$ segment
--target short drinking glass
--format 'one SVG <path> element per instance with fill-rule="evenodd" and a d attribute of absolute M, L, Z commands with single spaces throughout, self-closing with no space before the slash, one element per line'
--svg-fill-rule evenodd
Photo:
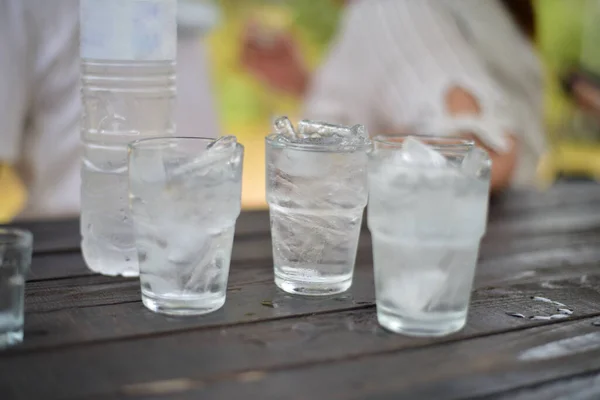
<path fill-rule="evenodd" d="M 241 206 L 241 183 L 243 156 L 243 148 L 234 137 L 228 136 L 218 140 L 190 137 L 153 138 L 136 141 L 129 145 L 129 179 L 130 201 L 139 260 L 142 299 L 145 306 L 156 312 L 173 315 L 197 315 L 211 312 L 221 307 L 225 301 L 235 225 Z"/>
<path fill-rule="evenodd" d="M 373 140 L 374 148 L 369 157 L 369 190 L 368 225 L 372 234 L 378 322 L 385 328 L 395 332 L 416 336 L 442 336 L 459 330 L 465 325 L 480 241 L 485 231 L 489 191 L 491 162 L 486 152 L 474 146 L 473 142 L 457 138 L 380 136 Z"/>
<path fill-rule="evenodd" d="M 267 201 L 269 205 L 273 251 L 275 283 L 284 291 L 295 294 L 316 296 L 337 294 L 345 291 L 351 286 L 356 255 L 363 214 L 368 198 L 366 169 L 368 140 L 360 137 L 349 139 L 347 146 L 331 138 L 297 141 L 289 141 L 274 133 L 266 138 Z"/>
<path fill-rule="evenodd" d="M 30 232 L 14 229 L 0 229 L 0 348 L 20 343 L 23 339 L 24 307 L 24 294 L 25 278 L 30 266 L 33 240 Z"/>

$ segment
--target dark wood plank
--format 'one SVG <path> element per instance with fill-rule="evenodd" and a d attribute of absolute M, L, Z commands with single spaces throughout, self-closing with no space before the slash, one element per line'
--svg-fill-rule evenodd
<path fill-rule="evenodd" d="M 31 270 L 28 276 L 28 280 L 33 281 L 51 279 L 59 279 L 71 277 L 79 277 L 89 275 L 94 275 L 96 274 L 87 268 L 80 251 L 64 252 L 40 253 L 33 256 Z M 245 240 L 236 240 L 232 254 L 232 262 L 236 262 L 264 260 L 267 264 L 271 257 L 270 237 L 249 237 Z"/>
<path fill-rule="evenodd" d="M 567 225 L 571 223 L 579 225 L 579 229 L 586 229 L 592 225 L 597 227 L 600 220 L 597 206 L 600 201 L 600 185 L 588 184 L 561 184 L 545 192 L 539 193 L 532 190 L 512 190 L 493 199 L 490 209 L 490 220 L 495 223 L 501 221 L 498 227 L 491 228 L 500 232 L 517 233 L 538 232 L 543 233 L 548 227 L 553 228 L 553 232 L 564 230 Z M 38 253 L 76 250 L 80 248 L 79 219 L 67 219 L 65 220 L 37 221 L 29 221 L 19 222 L 13 225 L 32 231 L 35 238 L 34 252 Z M 269 220 L 267 211 L 244 211 L 238 219 L 236 230 L 236 237 L 269 235 Z M 563 211 L 547 222 L 537 220 L 541 214 L 547 215 L 551 211 Z M 582 219 L 588 211 L 592 211 L 588 219 Z"/>
<path fill-rule="evenodd" d="M 486 289 L 475 293 L 467 328 L 457 335 L 440 339 L 414 339 L 385 332 L 376 325 L 374 308 L 367 306 L 350 311 L 328 313 L 323 308 L 320 314 L 298 317 L 298 307 L 306 307 L 307 300 L 289 297 L 276 299 L 277 309 L 263 308 L 278 319 L 230 326 L 216 324 L 202 329 L 189 329 L 165 335 L 155 330 L 142 337 L 60 348 L 16 349 L 0 354 L 0 384 L 17 398 L 28 398 L 40 393 L 51 393 L 57 398 L 73 398 L 104 394 L 111 397 L 117 389 L 139 394 L 144 399 L 148 394 L 139 385 L 155 381 L 190 379 L 208 387 L 208 392 L 200 391 L 189 395 L 205 398 L 236 398 L 229 386 L 242 390 L 237 378 L 256 370 L 265 371 L 267 382 L 256 387 L 248 398 L 277 398 L 282 393 L 269 397 L 270 388 L 284 389 L 282 381 L 287 381 L 293 398 L 338 398 L 343 375 L 347 382 L 364 381 L 363 395 L 376 394 L 379 389 L 406 390 L 415 397 L 431 385 L 450 384 L 456 380 L 465 386 L 471 374 L 486 374 L 488 368 L 506 367 L 502 372 L 511 371 L 517 361 L 506 356 L 507 351 L 518 355 L 547 341 L 593 332 L 597 335 L 595 348 L 586 348 L 600 364 L 600 328 L 592 326 L 589 320 L 563 323 L 571 328 L 565 330 L 558 323 L 513 318 L 504 314 L 508 310 L 534 314 L 548 311 L 544 303 L 530 300 L 533 295 L 550 295 L 575 309 L 573 320 L 600 315 L 600 292 L 591 288 L 579 288 L 577 282 L 562 282 L 563 290 L 547 290 L 535 285 L 521 285 L 502 290 Z M 79 321 L 86 321 L 82 328 L 88 335 L 126 329 L 121 323 L 96 325 L 93 317 L 70 322 L 52 318 L 43 325 L 62 329 L 67 338 Z M 132 324 L 144 324 L 152 320 L 152 325 L 188 323 L 184 320 L 171 320 L 139 309 L 131 309 Z M 490 379 L 491 393 L 516 386 Z M 480 386 L 460 388 L 467 395 L 479 394 Z M 233 302 L 225 312 L 239 312 L 244 303 Z M 568 373 L 580 373 L 581 363 L 574 363 Z M 519 385 L 531 383 L 530 375 L 524 374 L 527 379 L 514 379 Z M 378 371 L 361 380 L 361 372 Z M 314 394 L 310 388 L 312 381 L 319 382 Z M 35 376 L 35 386 L 25 384 Z M 530 350 L 529 357 L 539 357 L 535 351 Z M 297 375 L 300 379 L 295 384 L 291 383 Z M 323 382 L 331 378 L 333 386 Z M 296 317 L 283 319 L 288 313 Z M 28 368 L 29 378 L 22 376 Z M 94 368 L 80 368 L 83 364 Z M 319 300 L 322 306 L 328 300 Z"/>
<path fill-rule="evenodd" d="M 62 343 L 114 338 L 206 326 L 233 324 L 268 319 L 328 311 L 345 310 L 361 305 L 372 305 L 374 301 L 373 279 L 371 270 L 366 266 L 357 267 L 353 289 L 348 293 L 331 299 L 302 299 L 286 295 L 274 287 L 270 267 L 257 265 L 238 269 L 231 274 L 227 303 L 223 310 L 199 319 L 180 320 L 174 322 L 157 318 L 140 304 L 139 283 L 135 280 L 124 280 L 105 277 L 81 278 L 68 281 L 35 282 L 28 286 L 26 301 L 27 307 L 26 332 L 46 331 L 43 338 L 34 337 L 25 344 L 30 347 L 58 345 Z M 520 282 L 527 282 L 539 287 L 545 293 L 559 293 L 564 290 L 571 290 L 573 286 L 556 280 L 570 275 L 577 286 L 583 289 L 593 288 L 598 265 L 590 265 L 575 271 L 555 269 L 552 274 L 547 272 L 544 280 L 538 281 L 524 275 Z M 483 277 L 477 287 L 481 289 L 502 292 L 506 289 L 501 285 L 490 287 Z M 517 277 L 508 269 L 507 276 L 512 276 L 503 280 L 504 285 L 519 283 Z M 265 300 L 272 301 L 279 308 L 271 309 L 260 304 Z M 94 328 L 88 333 L 77 327 L 84 322 Z M 583 282 L 577 272 L 585 271 L 587 279 Z"/>
<path fill-rule="evenodd" d="M 64 220 L 30 221 L 18 222 L 12 225 L 19 228 L 28 230 L 32 232 L 34 237 L 34 253 L 40 253 L 60 251 L 70 251 L 79 249 L 81 238 L 79 232 L 79 219 L 64 219 Z"/>
<path fill-rule="evenodd" d="M 257 210 L 255 211 L 243 211 L 238 218 L 236 225 L 236 237 L 240 237 L 264 235 L 270 235 L 270 223 L 268 213 L 266 210 Z"/>
<path fill-rule="evenodd" d="M 80 336 L 75 326 L 73 340 L 86 341 L 118 337 L 122 335 L 133 336 L 163 329 L 172 330 L 201 326 L 205 323 L 230 324 L 280 316 L 271 314 L 259 303 L 281 293 L 276 290 L 272 281 L 272 268 L 270 260 L 245 260 L 240 253 L 240 260 L 233 260 L 229 283 L 228 305 L 222 313 L 205 319 L 188 321 L 184 324 L 174 324 L 152 325 L 156 322 L 143 317 L 134 324 L 132 313 L 145 311 L 139 302 L 140 297 L 138 281 L 98 276 L 82 277 L 64 280 L 30 282 L 27 286 L 27 328 L 33 332 L 47 331 L 46 336 L 26 341 L 28 345 L 35 346 L 39 343 L 46 345 L 58 344 L 72 335 L 65 334 L 65 329 L 82 321 L 93 320 L 95 327 L 91 335 L 85 334 Z M 527 240 L 516 239 L 507 243 L 506 248 L 515 252 L 506 255 L 490 247 L 491 256 L 485 256 L 477 269 L 475 288 L 501 287 L 524 282 L 538 283 L 545 289 L 563 289 L 555 280 L 576 278 L 582 286 L 589 285 L 588 277 L 597 273 L 597 265 L 600 260 L 598 237 L 591 235 L 581 237 L 577 240 L 560 240 L 541 242 L 534 238 Z M 348 309 L 356 305 L 356 301 L 373 303 L 374 297 L 371 257 L 368 236 L 364 236 L 359 254 L 354 288 L 348 298 L 322 304 L 310 301 L 295 311 L 305 313 Z M 262 246 L 270 255 L 270 242 L 264 242 L 261 246 L 254 240 L 249 247 L 257 252 Z M 55 326 L 52 321 L 58 321 L 63 329 L 43 329 L 45 325 Z M 100 327 L 104 324 L 109 327 L 107 336 Z M 530 251 L 542 245 L 546 246 L 545 250 Z M 119 322 L 123 325 L 121 329 L 113 329 Z M 104 309 L 100 306 L 111 306 Z"/>
<path fill-rule="evenodd" d="M 593 273 L 600 261 L 600 235 L 593 233 L 578 241 L 563 240 L 558 236 L 543 244 L 535 239 L 521 241 L 517 239 L 502 242 L 498 245 L 494 244 L 482 246 L 482 254 L 479 261 L 476 277 L 476 285 L 505 285 L 513 281 L 546 281 L 558 278 L 556 274 L 565 278 L 576 276 L 584 278 L 587 273 Z M 503 255 L 502 251 L 503 246 L 507 250 Z M 510 245 L 514 243 L 514 247 Z"/>
<path fill-rule="evenodd" d="M 495 218 L 490 220 L 487 231 L 489 235 L 493 235 L 498 237 L 536 235 L 545 235 L 596 230 L 600 227 L 600 206 L 596 203 L 591 204 L 563 206 L 551 210 L 543 209 L 535 209 Z M 494 208 L 491 207 L 490 218 L 492 218 Z"/>
<path fill-rule="evenodd" d="M 76 307 L 95 307 L 139 300 L 140 296 L 139 280 L 135 278 L 128 279 L 98 275 L 83 276 L 66 279 L 45 280 L 28 282 L 26 286 L 26 312 L 45 312 Z M 273 282 L 272 266 L 263 262 L 255 263 L 248 261 L 233 263 L 231 268 L 228 289 L 232 291 L 239 291 L 241 287 L 247 284 Z"/>
<path fill-rule="evenodd" d="M 27 277 L 29 282 L 34 281 L 53 279 L 60 279 L 74 277 L 79 277 L 92 275 L 96 274 L 86 267 L 83 257 L 78 250 L 73 252 L 43 253 L 35 255 L 32 259 L 31 269 Z"/>
<path fill-rule="evenodd" d="M 105 277 L 83 278 L 66 282 L 37 282 L 28 288 L 26 330 L 47 332 L 43 338 L 35 338 L 27 341 L 27 346 L 52 345 L 68 342 L 71 336 L 75 342 L 119 337 L 123 335 L 132 336 L 157 331 L 167 331 L 214 325 L 233 324 L 298 314 L 349 309 L 358 305 L 373 304 L 374 298 L 371 270 L 365 266 L 357 268 L 354 288 L 351 292 L 333 299 L 315 300 L 302 300 L 293 307 L 281 307 L 292 297 L 285 295 L 273 286 L 271 267 L 256 265 L 233 270 L 231 275 L 227 303 L 222 311 L 200 319 L 192 319 L 173 323 L 168 320 L 163 323 L 142 307 L 139 301 L 139 286 L 136 280 L 116 280 Z M 570 269 L 565 271 L 558 269 L 549 278 L 538 283 L 541 290 L 553 292 L 571 288 L 551 279 L 574 275 Z M 595 278 L 593 274 L 598 272 L 595 264 L 585 270 L 589 275 L 585 284 L 581 284 L 581 277 L 575 274 L 577 285 L 581 287 L 592 287 Z M 77 326 L 80 321 L 93 321 L 91 333 L 79 332 Z M 279 308 L 275 310 L 260 305 L 263 300 L 273 300 Z M 506 273 L 515 279 L 504 279 L 505 283 L 517 283 L 517 279 L 510 270 Z M 478 285 L 487 289 L 502 291 L 502 287 L 491 288 L 487 285 Z M 49 330 L 43 326 L 57 326 L 61 329 Z M 523 277 L 522 282 L 532 281 L 527 277 Z M 120 324 L 120 329 L 113 329 Z"/>
<path fill-rule="evenodd" d="M 597 229 L 582 231 L 573 230 L 572 232 L 549 235 L 516 237 L 511 237 L 495 236 L 492 234 L 487 234 L 483 239 L 481 244 L 480 257 L 483 260 L 500 256 L 510 256 L 517 253 L 522 254 L 533 251 L 547 250 L 565 248 L 577 249 L 579 248 L 583 249 L 600 243 L 600 227 Z"/>
<path fill-rule="evenodd" d="M 503 213 L 519 212 L 528 210 L 553 209 L 565 206 L 574 205 L 581 205 L 600 202 L 600 185 L 593 183 L 559 183 L 545 190 L 523 189 L 511 189 L 491 197 L 492 214 L 496 212 Z"/>
<path fill-rule="evenodd" d="M 274 399 L 284 398 L 291 399 L 317 398 L 338 399 L 360 399 L 364 398 L 384 400 L 401 399 L 463 399 L 491 394 L 511 387 L 565 377 L 574 374 L 597 370 L 600 366 L 598 346 L 586 356 L 584 349 L 576 349 L 562 356 L 536 360 L 521 360 L 533 349 L 566 340 L 588 342 L 600 338 L 597 329 L 590 327 L 587 320 L 486 337 L 440 345 L 435 347 L 349 360 L 343 363 L 331 362 L 327 364 L 292 366 L 287 370 L 269 369 L 242 371 L 226 376 L 216 376 L 211 379 L 191 378 L 164 381 L 155 386 L 152 381 L 140 384 L 130 384 L 121 388 L 121 392 L 131 398 L 141 398 L 158 392 L 157 399 L 192 399 L 199 395 L 204 399 L 232 398 L 242 393 L 249 398 Z M 168 388 L 167 382 L 176 384 Z M 187 388 L 182 387 L 185 381 Z"/>
<path fill-rule="evenodd" d="M 597 186 L 586 185 L 580 189 L 575 185 L 573 196 L 563 194 L 566 189 L 558 191 L 562 196 L 549 196 L 550 200 L 541 203 L 545 207 L 529 209 L 526 206 L 548 196 L 532 195 L 529 191 L 520 195 L 526 199 L 514 205 L 514 200 L 505 200 L 508 206 L 501 202 L 490 208 L 491 216 L 496 212 L 502 217 L 491 221 L 483 245 L 484 249 L 483 254 L 491 248 L 501 249 L 505 243 L 515 237 L 536 237 L 542 244 L 541 248 L 546 248 L 548 243 L 557 240 L 556 237 L 562 235 L 562 240 L 577 240 L 575 235 L 600 235 L 600 208 L 594 203 L 589 203 L 590 199 L 595 201 L 600 195 L 595 196 L 600 190 L 596 190 Z M 35 238 L 35 253 L 43 258 L 36 262 L 41 265 L 37 269 L 35 260 L 30 279 L 48 279 L 68 277 L 72 275 L 79 276 L 91 272 L 72 267 L 80 264 L 81 255 L 61 254 L 57 267 L 49 268 L 47 253 L 60 253 L 77 252 L 80 238 L 78 220 L 66 220 L 47 222 L 26 222 L 18 225 L 34 232 Z M 232 255 L 234 259 L 268 260 L 271 256 L 268 214 L 266 211 L 243 212 L 238 220 L 236 232 L 236 244 Z M 368 234 L 363 230 L 361 244 L 367 253 L 370 247 Z M 587 202 L 570 204 L 559 200 L 565 198 L 585 199 Z M 513 213 L 523 209 L 515 207 L 520 203 L 525 204 L 525 213 Z M 586 198 L 584 189 L 591 193 Z M 512 199 L 519 196 L 515 195 L 506 197 Z"/>
<path fill-rule="evenodd" d="M 239 270 L 240 274 L 232 274 L 232 282 L 228 285 L 227 303 L 221 310 L 200 318 L 175 319 L 157 315 L 145 309 L 141 304 L 139 284 L 136 280 L 115 280 L 105 277 L 71 279 L 66 286 L 64 281 L 38 282 L 33 284 L 44 284 L 42 288 L 28 288 L 26 299 L 26 334 L 32 332 L 31 340 L 27 339 L 24 347 L 34 348 L 40 345 L 49 346 L 62 344 L 148 334 L 209 326 L 222 326 L 267 319 L 275 319 L 297 315 L 345 310 L 373 305 L 372 272 L 363 268 L 357 271 L 357 278 L 352 292 L 332 298 L 306 299 L 285 294 L 274 286 L 271 269 L 255 267 L 253 271 L 247 268 Z M 262 305 L 264 301 L 273 302 L 274 308 Z M 255 279 L 257 274 L 266 276 L 266 280 Z M 43 336 L 35 334 L 44 331 Z"/>
<path fill-rule="evenodd" d="M 366 309 L 360 318 L 373 322 L 372 293 L 368 285 L 359 283 L 350 293 L 327 299 L 304 299 L 287 295 L 267 284 L 246 285 L 244 291 L 233 290 L 228 295 L 228 302 L 222 310 L 204 317 L 183 319 L 169 318 L 154 314 L 147 310 L 137 301 L 123 302 L 101 307 L 82 307 L 44 312 L 29 313 L 26 322 L 26 344 L 14 351 L 22 351 L 106 340 L 158 335 L 162 333 L 242 325 L 254 322 L 280 319 L 355 309 Z M 522 285 L 508 288 L 486 288 L 474 292 L 469 326 L 476 331 L 484 331 L 522 327 L 527 324 L 540 322 L 508 317 L 505 312 L 519 312 L 529 315 L 551 311 L 546 304 L 529 300 L 532 295 L 550 296 L 576 309 L 576 317 L 596 312 L 595 291 L 590 288 L 580 288 L 577 280 L 560 282 L 561 289 L 547 289 L 535 284 Z M 272 301 L 276 308 L 265 307 L 261 304 L 264 299 Z M 591 282 L 597 283 L 599 278 L 595 277 Z"/>
<path fill-rule="evenodd" d="M 58 279 L 72 277 L 80 277 L 86 275 L 94 275 L 94 273 L 87 268 L 80 252 L 76 251 L 73 252 L 65 252 L 43 253 L 33 256 L 31 271 L 27 279 L 31 280 Z M 258 235 L 254 236 L 237 237 L 234 243 L 232 254 L 232 265 L 241 264 L 239 268 L 243 268 L 242 264 L 260 262 L 272 265 L 272 257 L 271 240 L 270 236 Z M 368 262 L 371 258 L 370 234 L 366 231 L 361 232 L 361 239 L 359 243 L 359 253 L 357 257 L 357 262 Z"/>
<path fill-rule="evenodd" d="M 569 247 L 574 249 L 600 243 L 600 200 L 599 203 L 585 206 L 576 205 L 572 207 L 566 207 L 559 204 L 556 209 L 539 211 L 535 209 L 527 213 L 505 218 L 501 221 L 493 221 L 489 224 L 487 233 L 483 240 L 482 255 L 503 253 L 508 254 L 518 249 L 523 253 L 527 250 L 543 250 L 553 248 Z M 261 234 L 237 236 L 232 255 L 234 259 L 241 259 L 245 257 L 252 259 L 271 259 L 271 247 L 270 234 L 268 230 L 268 215 L 265 211 L 252 214 L 252 218 L 258 220 L 262 217 L 264 221 L 263 226 L 267 231 Z M 359 251 L 370 252 L 370 234 L 366 229 L 361 232 Z"/>
<path fill-rule="evenodd" d="M 600 260 L 600 235 L 588 234 L 572 240 L 567 236 L 559 236 L 547 241 L 541 241 L 536 238 L 526 239 L 519 238 L 499 243 L 484 243 L 476 280 L 478 286 L 500 285 L 527 280 L 535 280 L 541 277 L 547 280 L 553 280 L 595 272 L 595 266 Z M 137 294 L 137 280 L 125 281 L 118 278 L 98 276 L 85 277 L 80 276 L 72 280 L 52 282 L 31 282 L 27 287 L 29 311 L 37 311 L 37 303 L 44 307 L 73 307 L 77 302 L 79 292 L 85 292 L 85 302 L 81 306 L 110 304 L 122 300 L 131 301 Z M 230 276 L 230 284 L 237 286 L 247 283 L 272 281 L 272 269 L 270 239 L 264 238 L 252 239 L 237 242 L 234 246 L 233 259 Z M 54 258 L 69 264 L 68 269 L 76 275 L 84 275 L 87 271 L 80 256 L 74 255 L 63 256 L 49 255 L 42 264 L 34 262 L 34 270 L 50 274 L 43 269 L 52 269 Z M 358 265 L 370 270 L 372 266 L 372 260 L 369 235 L 365 231 L 361 236 L 357 261 Z M 98 296 L 94 294 L 108 292 L 113 300 L 103 303 L 107 299 L 106 295 Z M 55 296 L 48 302 L 48 295 Z M 122 296 L 119 288 L 125 290 Z"/>
<path fill-rule="evenodd" d="M 32 232 L 34 236 L 34 253 L 60 252 L 80 250 L 81 235 L 80 237 L 79 219 L 74 219 L 38 221 L 25 221 L 12 224 L 12 226 L 28 230 Z M 240 214 L 236 226 L 236 236 L 240 237 L 264 235 L 269 233 L 269 224 L 268 213 L 263 211 L 246 211 Z"/>
<path fill-rule="evenodd" d="M 596 220 L 595 191 L 587 191 L 586 199 L 563 201 L 564 193 L 539 208 L 539 197 L 523 194 L 519 204 L 511 197 L 495 209 L 505 213 L 500 222 L 492 218 L 489 233 L 482 246 L 482 259 L 478 274 L 469 325 L 461 334 L 438 341 L 409 339 L 383 332 L 375 323 L 369 238 L 363 231 L 354 288 L 350 293 L 335 298 L 312 300 L 300 299 L 280 293 L 273 285 L 267 213 L 254 213 L 236 236 L 227 305 L 223 310 L 200 319 L 170 319 L 149 312 L 140 305 L 138 282 L 97 276 L 78 276 L 83 262 L 77 253 L 37 254 L 29 287 L 25 346 L 0 354 L 0 371 L 12 361 L 29 359 L 33 364 L 57 363 L 84 363 L 84 355 L 91 349 L 98 362 L 100 383 L 85 393 L 113 398 L 116 384 L 125 392 L 145 397 L 144 392 L 158 379 L 181 379 L 192 386 L 180 393 L 184 398 L 201 394 L 227 395 L 231 387 L 239 389 L 244 385 L 238 380 L 255 381 L 260 394 L 266 380 L 276 385 L 291 378 L 298 371 L 309 379 L 317 368 L 343 369 L 350 380 L 354 378 L 346 369 L 354 357 L 373 362 L 374 368 L 380 368 L 375 359 L 393 357 L 400 353 L 427 350 L 426 345 L 449 346 L 457 340 L 495 335 L 500 331 L 523 330 L 544 322 L 515 319 L 504 314 L 508 307 L 515 311 L 524 306 L 530 295 L 542 294 L 576 307 L 578 319 L 598 315 L 598 278 L 595 271 L 600 260 L 598 245 L 600 222 Z M 494 390 L 480 392 L 462 376 L 458 379 L 436 380 L 433 385 L 406 389 L 411 396 L 434 394 L 428 388 L 443 389 L 445 394 L 457 381 L 461 391 L 471 396 L 495 394 L 524 385 L 544 384 L 550 380 L 593 371 L 576 364 L 571 370 L 529 380 L 511 376 L 511 384 L 497 383 L 498 372 L 472 370 L 474 375 L 492 381 Z M 110 365 L 134 343 L 138 353 L 150 348 L 142 371 L 122 381 L 114 377 Z M 152 360 L 169 360 L 167 366 L 175 364 L 178 357 L 193 364 L 224 357 L 224 361 L 199 369 L 200 374 L 185 373 L 185 368 L 162 371 Z M 388 390 L 356 392 L 356 396 L 369 395 L 397 398 L 397 387 Z M 20 396 L 24 393 L 18 385 L 5 385 L 0 373 L 0 391 Z M 62 260 L 69 263 L 56 275 L 47 268 Z M 260 303 L 271 299 L 278 307 L 269 309 Z M 81 386 L 92 377 L 92 371 L 86 371 Z M 553 215 L 549 223 L 538 222 L 543 216 Z M 101 359 L 104 350 L 111 354 L 114 359 Z M 198 393 L 199 386 L 208 386 L 211 391 Z M 268 373 L 253 373 L 256 368 L 264 369 Z M 165 354 L 161 353 L 163 342 L 168 344 Z M 321 326 L 333 328 L 325 333 L 321 332 Z M 368 379 L 363 381 L 365 388 L 373 383 Z M 199 355 L 188 355 L 191 349 L 197 350 Z M 274 375 L 270 371 L 284 369 Z M 381 379 L 373 384 L 379 387 Z"/>
<path fill-rule="evenodd" d="M 79 219 L 71 218 L 71 219 L 36 221 L 20 221 L 13 224 L 11 226 L 31 231 L 34 236 L 34 253 L 63 252 L 79 250 L 81 240 L 79 224 Z M 269 233 L 269 224 L 268 213 L 263 211 L 245 211 L 239 216 L 236 227 L 236 237 L 265 235 Z"/>
<path fill-rule="evenodd" d="M 491 400 L 546 400 L 550 399 L 561 400 L 595 400 L 600 399 L 600 373 L 587 374 L 583 376 L 577 376 L 555 381 L 551 381 L 546 383 L 503 393 L 495 396 L 487 397 Z"/>
<path fill-rule="evenodd" d="M 277 369 L 261 369 L 208 379 L 182 374 L 180 378 L 187 377 L 186 388 L 173 386 L 155 398 L 184 399 L 193 399 L 200 396 L 204 399 L 234 398 L 242 393 L 249 398 L 274 399 L 284 398 L 289 399 L 321 398 L 334 399 L 356 399 L 365 398 L 382 400 L 403 399 L 463 399 L 494 394 L 512 388 L 559 379 L 578 374 L 594 372 L 600 370 L 600 333 L 597 327 L 590 326 L 589 319 L 540 327 L 528 330 L 484 337 L 426 348 L 352 359 L 343 363 L 331 362 L 327 364 L 292 366 L 285 370 Z M 149 382 L 145 384 L 127 385 L 120 390 L 132 397 L 145 398 L 158 388 Z M 557 347 L 568 347 L 558 356 L 553 348 Z M 164 383 L 158 389 L 166 389 Z"/>
<path fill-rule="evenodd" d="M 591 231 L 562 233 L 544 236 L 531 236 L 522 237 L 500 236 L 490 233 L 482 241 L 481 258 L 484 263 L 491 258 L 504 258 L 502 263 L 520 267 L 524 261 L 527 264 L 540 264 L 550 260 L 566 265 L 573 264 L 581 264 L 585 256 L 589 262 L 598 261 L 595 257 L 600 239 L 600 227 Z M 71 276 L 79 276 L 92 274 L 84 265 L 80 252 L 59 253 L 39 254 L 34 257 L 29 278 L 34 280 L 63 278 Z M 263 261 L 267 264 L 271 262 L 272 256 L 270 235 L 260 235 L 254 236 L 249 235 L 236 238 L 233 249 L 232 256 L 233 262 L 254 261 Z M 372 257 L 369 231 L 362 231 L 359 243 L 358 262 L 369 263 Z"/>

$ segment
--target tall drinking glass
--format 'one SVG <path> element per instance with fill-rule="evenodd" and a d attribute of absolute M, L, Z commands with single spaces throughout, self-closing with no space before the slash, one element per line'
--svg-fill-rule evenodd
<path fill-rule="evenodd" d="M 465 325 L 480 241 L 485 231 L 489 192 L 491 162 L 486 152 L 474 146 L 473 142 L 456 138 L 380 136 L 373 139 L 374 149 L 369 156 L 369 189 L 368 224 L 372 235 L 378 321 L 382 326 L 392 331 L 417 336 L 442 336 L 459 330 Z"/>
<path fill-rule="evenodd" d="M 2 348 L 22 342 L 23 338 L 24 308 L 24 296 L 25 278 L 30 266 L 31 260 L 33 238 L 31 232 L 15 229 L 0 229 L 0 348 Z"/>
<path fill-rule="evenodd" d="M 241 208 L 241 183 L 243 156 L 243 146 L 237 143 L 235 137 L 225 137 L 218 140 L 192 137 L 146 139 L 134 142 L 129 147 L 129 180 L 130 202 L 139 261 L 142 298 L 144 305 L 155 312 L 174 315 L 196 315 L 211 312 L 221 307 L 225 301 L 235 224 Z"/>
<path fill-rule="evenodd" d="M 269 204 L 273 250 L 275 283 L 286 292 L 303 295 L 330 295 L 346 291 L 351 285 L 363 213 L 367 202 L 367 176 L 366 171 L 368 139 L 357 137 L 338 140 L 334 137 L 322 137 L 316 133 L 308 139 L 288 140 L 275 133 L 266 138 L 267 200 Z M 332 127 L 334 132 L 342 128 Z M 349 145 L 343 144 L 346 139 Z"/>

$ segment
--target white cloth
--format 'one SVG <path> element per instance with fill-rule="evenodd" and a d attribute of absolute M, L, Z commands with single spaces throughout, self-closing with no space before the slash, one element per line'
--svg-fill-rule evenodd
<path fill-rule="evenodd" d="M 529 185 L 534 181 L 537 162 L 545 147 L 542 123 L 543 83 L 541 67 L 533 46 L 520 31 L 498 0 L 356 0 L 349 4 L 341 30 L 324 65 L 317 73 L 306 99 L 305 115 L 310 118 L 347 124 L 364 123 L 372 133 L 407 130 L 419 133 L 451 135 L 466 127 L 492 148 L 500 152 L 506 150 L 506 133 L 516 134 L 521 143 L 518 163 L 513 179 L 513 185 Z M 479 116 L 466 119 L 452 118 L 446 110 L 445 95 L 452 87 L 461 87 L 472 93 L 478 100 L 482 110 Z"/>
<path fill-rule="evenodd" d="M 0 0 L 0 160 L 15 165 L 28 190 L 28 201 L 23 215 L 55 217 L 77 213 L 79 202 L 79 177 L 80 155 L 79 124 L 80 119 L 78 21 L 78 4 L 76 0 L 63 0 L 49 2 L 45 0 Z"/>
<path fill-rule="evenodd" d="M 82 109 L 79 90 L 79 0 L 0 0 L 0 163 L 7 162 L 16 166 L 29 191 L 28 203 L 20 218 L 47 218 L 75 215 L 79 212 L 80 199 L 80 155 L 81 150 L 79 122 Z M 176 119 L 182 135 L 218 136 L 219 130 L 207 71 L 204 47 L 198 35 L 189 34 L 196 29 L 204 33 L 203 27 L 186 24 L 186 33 L 179 42 L 178 85 L 179 95 Z"/>

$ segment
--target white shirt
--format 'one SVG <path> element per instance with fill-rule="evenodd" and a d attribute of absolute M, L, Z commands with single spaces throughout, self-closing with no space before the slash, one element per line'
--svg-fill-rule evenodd
<path fill-rule="evenodd" d="M 372 134 L 399 130 L 430 134 L 451 135 L 466 129 L 472 131 L 490 147 L 500 152 L 507 149 L 506 133 L 516 134 L 521 143 L 518 163 L 513 179 L 514 185 L 529 185 L 534 181 L 537 162 L 545 147 L 542 123 L 543 83 L 541 67 L 532 45 L 520 31 L 498 0 L 356 0 L 349 5 L 339 34 L 324 65 L 317 73 L 306 100 L 305 113 L 309 118 L 325 120 L 346 124 L 364 123 Z M 454 119 L 446 112 L 445 95 L 448 90 L 457 86 L 466 89 L 477 98 L 482 109 L 478 117 Z"/>
<path fill-rule="evenodd" d="M 0 0 L 0 161 L 15 165 L 29 192 L 27 205 L 20 218 L 59 217 L 78 214 L 80 202 L 80 118 L 82 107 L 79 89 L 80 73 L 79 48 L 79 0 Z M 185 31 L 178 42 L 178 107 L 176 118 L 179 134 L 216 137 L 219 131 L 209 80 L 205 50 L 195 31 L 204 31 L 206 27 L 195 27 L 193 20 L 186 20 Z"/>

